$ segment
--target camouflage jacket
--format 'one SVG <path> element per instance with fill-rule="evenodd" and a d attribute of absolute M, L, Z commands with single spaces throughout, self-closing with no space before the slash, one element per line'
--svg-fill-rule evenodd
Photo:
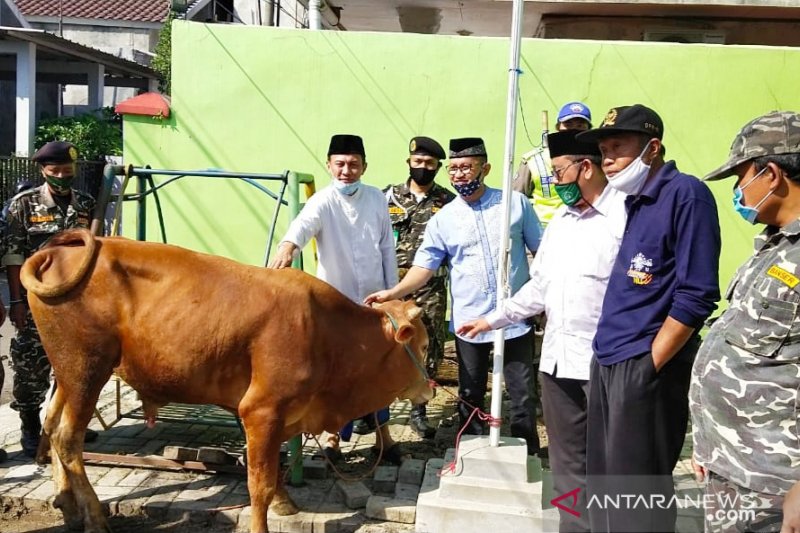
<path fill-rule="evenodd" d="M 46 184 L 21 193 L 13 198 L 9 206 L 5 242 L 5 253 L 2 259 L 2 265 L 21 265 L 27 258 L 44 245 L 49 238 L 62 230 L 75 227 L 89 227 L 95 203 L 94 199 L 85 193 L 73 189 L 70 201 L 65 212 L 57 205 Z"/>
<path fill-rule="evenodd" d="M 726 293 L 729 306 L 713 325 L 697 355 L 692 374 L 690 401 L 693 425 L 694 453 L 699 464 L 739 485 L 755 491 L 779 495 L 785 493 L 800 477 L 800 409 L 800 317 L 798 313 L 800 301 L 800 219 L 782 228 L 767 228 L 756 238 L 754 255 L 738 270 Z"/>
<path fill-rule="evenodd" d="M 409 188 L 407 183 L 386 187 L 383 191 L 387 199 L 389 213 L 395 238 L 398 267 L 401 271 L 400 277 L 402 278 L 406 270 L 412 266 L 415 254 L 423 240 L 426 225 L 430 218 L 444 206 L 455 198 L 455 194 L 435 183 L 426 196 L 419 203 Z M 437 276 L 445 275 L 444 269 L 439 269 Z"/>

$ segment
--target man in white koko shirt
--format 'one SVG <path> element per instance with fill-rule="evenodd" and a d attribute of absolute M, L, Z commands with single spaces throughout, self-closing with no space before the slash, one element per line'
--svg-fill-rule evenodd
<path fill-rule="evenodd" d="M 562 495 L 577 489 L 575 506 L 569 498 L 564 505 L 581 511 L 586 509 L 586 446 L 587 398 L 593 338 L 596 330 L 608 281 L 624 230 L 626 218 L 625 195 L 610 187 L 600 166 L 600 152 L 596 145 L 576 141 L 577 131 L 563 131 L 548 135 L 556 192 L 565 204 L 554 213 L 531 267 L 531 279 L 499 309 L 482 318 L 462 324 L 457 333 L 470 337 L 491 329 L 496 329 L 544 312 L 547 318 L 540 365 L 543 410 L 549 438 L 549 454 L 555 494 Z M 560 531 L 589 531 L 588 516 L 584 511 L 578 516 L 560 509 Z"/>

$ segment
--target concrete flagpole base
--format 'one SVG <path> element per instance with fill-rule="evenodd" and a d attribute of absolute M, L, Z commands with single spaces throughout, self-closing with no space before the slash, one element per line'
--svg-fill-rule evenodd
<path fill-rule="evenodd" d="M 445 461 L 434 459 L 429 461 L 417 503 L 415 529 L 416 533 L 485 533 L 558 532 L 558 512 L 548 503 L 552 497 L 549 476 L 543 477 L 540 460 L 527 455 L 525 440 L 501 436 L 499 447 L 491 447 L 489 437 L 465 435 L 460 442 L 455 472 L 437 476 Z"/>

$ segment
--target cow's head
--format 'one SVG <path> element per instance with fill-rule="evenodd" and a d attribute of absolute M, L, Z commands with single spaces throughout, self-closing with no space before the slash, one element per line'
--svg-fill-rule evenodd
<path fill-rule="evenodd" d="M 425 363 L 429 340 L 425 327 L 421 320 L 422 310 L 411 301 L 403 301 L 396 300 L 374 305 L 385 313 L 395 341 L 398 345 L 397 354 L 407 357 L 412 373 L 413 378 L 408 387 L 399 393 L 398 397 L 411 400 L 415 404 L 424 403 L 432 398 L 433 392 L 425 367 Z"/>

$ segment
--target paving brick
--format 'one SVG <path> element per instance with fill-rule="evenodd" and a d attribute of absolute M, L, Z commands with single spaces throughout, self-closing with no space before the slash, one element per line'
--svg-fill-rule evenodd
<path fill-rule="evenodd" d="M 144 507 L 149 498 L 158 492 L 158 490 L 154 488 L 138 489 L 124 498 L 119 500 L 118 505 L 118 514 L 125 516 L 139 516 L 144 514 Z"/>
<path fill-rule="evenodd" d="M 376 468 L 373 480 L 373 490 L 376 492 L 393 493 L 395 485 L 397 481 L 398 471 L 398 467 L 394 466 L 380 466 Z"/>
<path fill-rule="evenodd" d="M 163 458 L 179 461 L 196 461 L 198 451 L 196 448 L 192 448 L 179 446 L 165 446 L 163 453 Z"/>
<path fill-rule="evenodd" d="M 126 468 L 111 468 L 103 477 L 99 479 L 95 486 L 100 487 L 106 486 L 111 487 L 115 487 L 126 477 L 132 472 Z"/>
<path fill-rule="evenodd" d="M 33 500 L 48 501 L 54 498 L 55 486 L 53 480 L 47 480 L 36 488 L 25 495 L 25 500 Z"/>
<path fill-rule="evenodd" d="M 398 477 L 397 479 L 398 483 L 410 484 L 414 484 L 418 486 L 421 484 L 425 469 L 425 461 L 418 459 L 408 459 L 403 462 L 399 468 Z"/>
<path fill-rule="evenodd" d="M 381 496 L 373 496 L 368 499 L 366 510 L 366 515 L 370 518 L 410 524 L 415 523 L 416 511 L 416 502 L 409 500 L 402 500 Z"/>
<path fill-rule="evenodd" d="M 221 464 L 233 464 L 235 461 L 224 448 L 214 447 L 204 447 L 199 447 L 197 454 L 197 461 L 206 463 Z"/>
<path fill-rule="evenodd" d="M 118 486 L 125 487 L 138 487 L 154 474 L 154 471 L 144 470 L 133 470 L 118 483 Z"/>
<path fill-rule="evenodd" d="M 303 468 L 304 478 L 309 479 L 327 479 L 328 467 L 327 463 L 323 458 L 315 457 L 308 457 L 303 459 Z"/>
<path fill-rule="evenodd" d="M 345 504 L 349 509 L 358 509 L 366 506 L 367 501 L 372 494 L 370 490 L 360 481 L 354 482 L 340 480 L 336 482 L 336 486 L 344 498 Z"/>
<path fill-rule="evenodd" d="M 143 455 L 163 455 L 163 449 L 169 442 L 165 440 L 149 439 L 146 444 L 140 447 L 137 453 Z"/>
<path fill-rule="evenodd" d="M 398 482 L 395 487 L 395 491 L 394 494 L 396 499 L 416 501 L 418 497 L 420 491 L 420 487 L 418 484 L 414 484 L 402 483 Z"/>
<path fill-rule="evenodd" d="M 175 492 L 162 493 L 158 492 L 146 500 L 144 507 L 144 513 L 151 518 L 158 520 L 162 520 L 166 518 L 168 510 L 177 493 Z"/>
<path fill-rule="evenodd" d="M 239 515 L 235 530 L 237 532 L 249 532 L 250 528 L 252 513 L 252 508 L 248 506 L 243 508 L 239 514 Z"/>

